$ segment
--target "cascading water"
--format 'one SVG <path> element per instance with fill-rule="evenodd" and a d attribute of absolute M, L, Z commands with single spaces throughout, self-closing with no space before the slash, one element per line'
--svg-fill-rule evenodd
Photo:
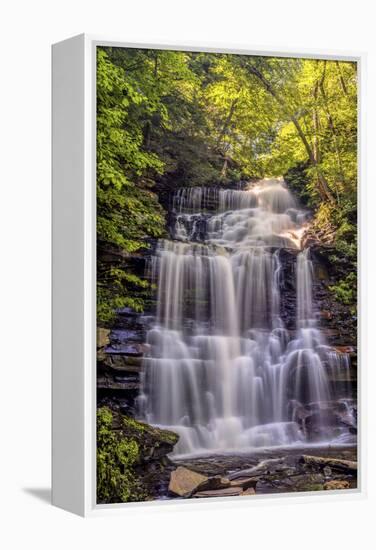
<path fill-rule="evenodd" d="M 161 240 L 151 264 L 152 277 L 157 287 L 157 310 L 156 323 L 146 338 L 151 350 L 144 359 L 142 392 L 139 398 L 140 414 L 149 423 L 171 429 L 181 435 L 174 454 L 239 451 L 259 447 L 304 444 L 308 438 L 301 411 L 308 405 L 317 409 L 316 441 L 334 441 L 339 432 L 334 432 L 325 412 L 327 403 L 334 399 L 347 398 L 346 390 L 340 396 L 332 380 L 337 371 L 349 368 L 348 357 L 327 346 L 316 324 L 312 299 L 312 267 L 308 248 L 297 254 L 297 325 L 294 337 L 286 330 L 280 317 L 281 249 L 288 248 L 298 250 L 307 215 L 300 209 L 282 180 L 264 180 L 246 190 L 227 190 L 216 188 L 200 188 L 180 189 L 172 199 L 176 220 L 171 240 Z"/>

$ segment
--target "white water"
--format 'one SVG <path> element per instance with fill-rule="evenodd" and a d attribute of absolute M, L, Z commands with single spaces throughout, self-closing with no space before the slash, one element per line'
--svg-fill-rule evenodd
<path fill-rule="evenodd" d="M 177 214 L 172 240 L 161 240 L 152 263 L 152 276 L 157 288 L 157 318 L 155 327 L 148 333 L 149 354 L 144 358 L 143 387 L 139 400 L 141 414 L 149 423 L 169 428 L 181 435 L 174 454 L 239 451 L 251 448 L 304 444 L 308 438 L 300 412 L 308 405 L 317 409 L 318 424 L 315 442 L 334 441 L 338 434 L 325 419 L 324 412 L 329 401 L 348 395 L 338 395 L 332 380 L 339 372 L 349 368 L 348 357 L 328 347 L 316 324 L 312 299 L 312 267 L 308 249 L 298 253 L 296 269 L 297 301 L 296 333 L 294 339 L 284 327 L 280 315 L 281 262 L 279 253 L 282 248 L 298 249 L 307 216 L 296 203 L 282 181 L 265 179 L 247 190 L 228 190 L 208 188 L 180 189 L 173 199 L 173 207 Z"/>

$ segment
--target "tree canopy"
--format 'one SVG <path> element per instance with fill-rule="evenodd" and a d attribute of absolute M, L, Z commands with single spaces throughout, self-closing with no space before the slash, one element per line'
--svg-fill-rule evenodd
<path fill-rule="evenodd" d="M 319 229 L 334 235 L 333 261 L 345 262 L 350 268 L 333 290 L 340 299 L 351 304 L 355 299 L 355 278 L 351 273 L 356 263 L 357 116 L 357 83 L 356 64 L 352 62 L 139 49 L 100 48 L 97 53 L 97 221 L 98 243 L 98 320 L 110 323 L 115 307 L 130 306 L 140 311 L 143 306 L 142 291 L 148 284 L 127 267 L 126 258 L 148 247 L 150 239 L 162 236 L 165 230 L 163 195 L 179 186 L 224 185 L 244 179 L 283 175 L 303 202 L 315 212 L 314 223 Z M 112 259 L 105 258 L 111 250 Z"/>

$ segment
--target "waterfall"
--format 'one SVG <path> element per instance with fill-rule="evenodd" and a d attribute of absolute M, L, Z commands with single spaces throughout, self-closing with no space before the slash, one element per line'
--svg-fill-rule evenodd
<path fill-rule="evenodd" d="M 242 190 L 211 188 L 179 189 L 173 198 L 172 204 L 176 217 L 170 240 L 161 240 L 152 259 L 151 273 L 157 289 L 156 325 L 147 333 L 149 351 L 143 362 L 142 392 L 139 398 L 140 416 L 150 423 L 171 429 L 181 435 L 174 454 L 239 451 L 250 448 L 304 444 L 309 437 L 304 422 L 308 407 L 317 412 L 316 441 L 334 441 L 337 436 L 324 413 L 330 400 L 347 397 L 346 392 L 339 395 L 333 380 L 339 371 L 349 369 L 348 357 L 329 347 L 316 324 L 312 297 L 313 269 L 308 249 L 299 252 L 301 235 L 308 215 L 299 207 L 282 180 L 263 180 Z M 280 316 L 282 273 L 280 252 L 284 247 L 296 251 L 297 333 L 286 330 Z"/>

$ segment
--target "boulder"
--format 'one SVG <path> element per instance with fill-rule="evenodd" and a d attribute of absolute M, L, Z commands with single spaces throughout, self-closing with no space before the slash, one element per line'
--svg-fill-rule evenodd
<path fill-rule="evenodd" d="M 179 441 L 179 436 L 175 433 L 169 430 L 161 429 L 136 420 L 130 417 L 123 415 L 116 411 L 112 411 L 113 418 L 112 423 L 112 430 L 118 430 L 117 433 L 126 438 L 131 439 L 137 442 L 140 452 L 140 462 L 148 462 L 160 459 L 173 451 L 174 445 Z"/>
<path fill-rule="evenodd" d="M 220 475 L 216 475 L 214 476 L 209 478 L 201 484 L 198 488 L 200 491 L 213 490 L 223 489 L 232 486 L 232 484 L 228 478 L 222 477 Z"/>
<path fill-rule="evenodd" d="M 107 405 L 98 409 L 97 418 L 97 450 L 101 459 L 98 466 L 100 473 L 97 491 L 98 503 L 113 503 L 156 499 L 160 493 L 161 484 L 167 488 L 170 470 L 170 462 L 167 455 L 171 453 L 179 438 L 177 434 L 169 431 L 160 429 L 126 416 L 115 410 L 111 410 Z"/>
<path fill-rule="evenodd" d="M 324 486 L 323 485 L 324 490 L 332 490 L 349 489 L 350 487 L 350 483 L 346 480 L 331 480 L 326 482 L 325 481 Z"/>
<path fill-rule="evenodd" d="M 169 487 L 168 488 L 170 492 L 178 496 L 185 497 L 190 496 L 193 492 L 199 488 L 201 484 L 208 481 L 208 477 L 198 473 L 181 466 L 180 465 L 177 469 L 171 472 Z"/>

